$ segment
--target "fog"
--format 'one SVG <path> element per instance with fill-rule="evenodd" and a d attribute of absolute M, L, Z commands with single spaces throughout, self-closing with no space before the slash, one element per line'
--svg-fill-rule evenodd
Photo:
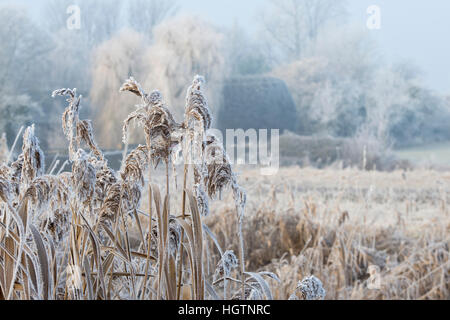
<path fill-rule="evenodd" d="M 227 0 L 0 0 L 0 300 L 250 300 L 282 300 L 449 300 L 450 192 L 450 29 L 449 0 Z M 165 310 L 180 315 L 214 316 L 214 307 L 188 307 Z M 223 315 L 262 314 L 250 304 L 248 310 L 223 308 Z"/>
<path fill-rule="evenodd" d="M 450 28 L 448 16 L 450 5 L 447 1 L 377 1 L 375 12 L 368 12 L 372 1 L 286 0 L 281 1 L 261 0 L 217 2 L 203 0 L 185 1 L 138 0 L 18 1 L 0 0 L 0 40 L 1 90 L 3 97 L 0 103 L 0 133 L 5 132 L 10 146 L 21 126 L 36 123 L 43 145 L 51 151 L 64 150 L 65 142 L 58 134 L 61 103 L 50 98 L 50 92 L 60 87 L 76 88 L 83 97 L 83 114 L 92 119 L 101 147 L 114 150 L 122 149 L 121 126 L 124 119 L 134 108 L 135 99 L 121 95 L 117 90 L 126 78 L 134 75 L 148 90 L 159 89 L 176 117 L 182 117 L 186 90 L 196 73 L 206 77 L 207 92 L 216 127 L 221 128 L 245 125 L 245 129 L 255 128 L 280 129 L 283 133 L 306 137 L 324 137 L 334 139 L 355 139 L 363 146 L 371 145 L 376 152 L 444 143 L 450 140 L 450 129 L 447 124 L 450 119 L 450 58 L 450 44 L 444 40 Z M 135 134 L 131 143 L 141 143 L 142 136 Z M 74 4 L 79 11 L 67 11 Z"/>
<path fill-rule="evenodd" d="M 434 0 L 430 2 L 418 0 L 375 1 L 367 0 L 347 0 L 348 6 L 348 18 L 349 22 L 363 29 L 366 28 L 367 14 L 366 10 L 371 5 L 375 4 L 379 5 L 382 11 L 382 29 L 372 32 L 371 36 L 378 40 L 379 48 L 385 58 L 391 61 L 406 60 L 410 61 L 416 65 L 422 70 L 425 82 L 432 88 L 444 94 L 450 94 L 450 48 L 450 43 L 444 40 L 450 31 L 450 2 L 442 0 Z M 201 0 L 179 1 L 180 12 L 191 13 L 222 26 L 230 26 L 237 21 L 250 33 L 257 34 L 259 27 L 257 20 L 263 8 L 267 6 L 267 0 L 249 0 L 245 1 L 231 0 L 224 2 Z M 31 14 L 38 20 L 42 19 L 41 12 L 46 0 L 33 1 L 29 0 L 0 0 L 0 3 L 23 3 L 30 7 Z"/>

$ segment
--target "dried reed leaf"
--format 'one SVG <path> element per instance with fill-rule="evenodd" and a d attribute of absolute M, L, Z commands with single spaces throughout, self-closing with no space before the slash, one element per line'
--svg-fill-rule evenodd
<path fill-rule="evenodd" d="M 94 296 L 92 280 L 91 272 L 90 274 L 91 267 L 88 259 L 86 255 L 84 258 L 84 265 L 83 263 L 85 275 L 84 278 L 86 283 L 88 295 L 88 299 L 91 300 L 95 300 Z"/>
<path fill-rule="evenodd" d="M 194 248 L 194 254 L 193 258 L 196 266 L 194 271 L 196 274 L 196 290 L 197 298 L 201 301 L 204 297 L 204 285 L 203 262 L 203 234 L 201 218 L 196 200 L 190 191 L 186 190 L 187 193 L 190 200 L 191 211 L 193 224 Z"/>
<path fill-rule="evenodd" d="M 267 282 L 263 278 L 260 274 L 251 272 L 246 272 L 244 273 L 250 276 L 254 279 L 256 280 L 262 291 L 268 300 L 273 300 L 272 294 L 270 288 L 270 287 Z"/>
<path fill-rule="evenodd" d="M 41 285 L 43 286 L 43 299 L 48 300 L 50 292 L 49 293 L 50 287 L 50 276 L 51 272 L 49 266 L 48 258 L 44 243 L 40 234 L 38 230 L 32 225 L 30 225 L 30 229 L 33 236 L 34 241 L 36 245 L 37 251 L 38 260 L 41 268 L 39 268 L 42 281 Z"/>

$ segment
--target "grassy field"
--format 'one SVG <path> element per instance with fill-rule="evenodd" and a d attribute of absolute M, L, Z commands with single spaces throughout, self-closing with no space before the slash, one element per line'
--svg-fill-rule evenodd
<path fill-rule="evenodd" d="M 412 163 L 419 165 L 432 165 L 434 164 L 442 166 L 450 166 L 450 142 L 444 142 L 446 143 L 432 144 L 426 146 L 409 148 L 397 150 L 394 152 L 397 157 L 410 161 Z"/>
<path fill-rule="evenodd" d="M 351 169 L 343 170 L 300 168 L 281 168 L 277 176 L 263 178 L 258 170 L 243 169 L 238 177 L 248 194 L 247 213 L 244 222 L 246 268 L 252 270 L 270 270 L 280 277 L 281 283 L 272 280 L 271 285 L 275 299 L 287 299 L 295 290 L 298 281 L 313 274 L 320 279 L 327 293 L 326 299 L 450 299 L 450 262 L 449 258 L 450 236 L 450 215 L 448 206 L 450 199 L 450 172 L 440 172 L 428 170 L 418 170 L 410 172 L 397 171 L 391 173 L 367 172 Z M 224 195 L 223 200 L 211 203 L 211 214 L 205 222 L 216 235 L 222 247 L 237 250 L 236 221 L 231 195 Z M 370 284 L 372 279 L 380 279 L 379 286 L 374 289 Z"/>

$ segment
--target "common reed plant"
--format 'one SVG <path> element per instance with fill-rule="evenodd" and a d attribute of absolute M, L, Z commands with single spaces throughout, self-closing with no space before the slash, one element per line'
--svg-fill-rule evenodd
<path fill-rule="evenodd" d="M 160 91 L 146 93 L 135 79 L 129 78 L 119 90 L 140 96 L 141 102 L 123 123 L 123 141 L 127 147 L 129 127 L 134 123 L 144 130 L 145 143 L 125 155 L 121 169 L 117 171 L 113 170 L 95 140 L 92 122 L 79 118 L 82 99 L 75 89 L 62 89 L 54 91 L 52 97 L 66 96 L 67 106 L 62 116 L 62 130 L 68 142 L 68 152 L 71 170 L 57 172 L 56 164 L 46 171 L 44 157 L 32 125 L 25 130 L 21 154 L 11 163 L 4 161 L 0 164 L 0 299 L 71 299 L 75 300 L 146 299 L 174 300 L 179 299 L 273 299 L 268 279 L 279 279 L 275 274 L 268 272 L 250 272 L 246 269 L 243 228 L 245 215 L 246 193 L 240 185 L 221 143 L 207 131 L 211 128 L 212 118 L 203 92 L 204 78 L 196 75 L 186 94 L 185 117 L 181 123 L 176 122 Z M 209 201 L 227 190 L 231 190 L 237 222 L 236 235 L 239 240 L 238 257 L 228 248 L 222 248 L 214 234 L 205 223 L 205 218 L 218 214 L 210 210 Z M 176 160 L 181 157 L 184 161 L 182 187 L 176 183 L 177 171 Z M 157 184 L 153 174 L 162 163 L 165 167 L 165 182 Z M 148 197 L 146 206 L 142 205 L 144 196 Z M 175 205 L 173 198 L 182 199 Z"/>

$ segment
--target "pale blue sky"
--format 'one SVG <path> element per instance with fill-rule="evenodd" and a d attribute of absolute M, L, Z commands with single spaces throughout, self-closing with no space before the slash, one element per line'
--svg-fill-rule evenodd
<path fill-rule="evenodd" d="M 450 95 L 450 0 L 386 0 L 382 1 L 370 0 L 348 0 L 350 21 L 354 26 L 366 29 L 366 22 L 368 17 L 366 10 L 371 5 L 378 5 L 381 10 L 381 30 L 374 30 L 370 32 L 378 42 L 381 55 L 389 62 L 395 62 L 405 60 L 414 64 L 420 68 L 427 85 L 437 91 Z M 199 14 L 218 24 L 229 25 L 236 19 L 244 26 L 250 30 L 256 30 L 258 25 L 257 14 L 266 4 L 267 0 L 232 0 L 222 1 L 200 0 L 191 0 L 182 2 L 183 10 Z"/>
<path fill-rule="evenodd" d="M 365 27 L 367 17 L 366 10 L 370 4 L 377 4 L 381 9 L 381 30 L 371 31 L 380 44 L 380 50 L 388 60 L 393 61 L 406 60 L 412 62 L 422 70 L 426 83 L 432 88 L 440 92 L 450 95 L 450 0 L 389 0 L 381 1 L 353 0 L 349 1 L 352 19 L 355 24 Z"/>
<path fill-rule="evenodd" d="M 371 31 L 372 35 L 378 41 L 380 52 L 387 61 L 392 62 L 405 60 L 413 63 L 421 69 L 426 83 L 429 87 L 446 94 L 450 94 L 450 1 L 446 0 L 348 0 L 349 7 L 350 21 L 356 27 L 366 28 L 367 15 L 366 10 L 371 5 L 378 5 L 381 9 L 382 29 Z M 229 26 L 236 20 L 249 31 L 256 31 L 258 24 L 258 13 L 266 6 L 267 0 L 229 0 L 225 1 L 213 0 L 180 0 L 181 11 L 195 13 L 218 25 Z M 31 3 L 37 7 L 43 0 L 22 0 L 22 2 Z M 18 0 L 0 0 L 0 2 L 21 2 Z"/>

